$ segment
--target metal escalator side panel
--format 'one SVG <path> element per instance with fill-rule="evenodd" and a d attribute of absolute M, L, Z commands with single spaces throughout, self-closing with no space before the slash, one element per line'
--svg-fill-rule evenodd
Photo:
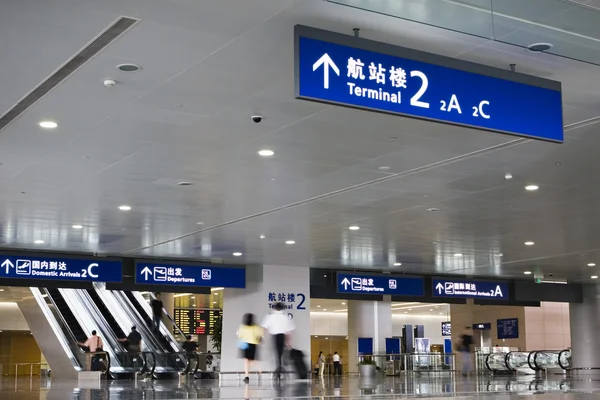
<path fill-rule="evenodd" d="M 78 372 L 82 370 L 77 359 L 72 351 L 67 337 L 56 320 L 42 294 L 38 288 L 31 287 L 32 297 L 23 299 L 18 302 L 18 306 L 49 365 L 53 372 L 53 376 L 60 379 L 76 379 Z"/>

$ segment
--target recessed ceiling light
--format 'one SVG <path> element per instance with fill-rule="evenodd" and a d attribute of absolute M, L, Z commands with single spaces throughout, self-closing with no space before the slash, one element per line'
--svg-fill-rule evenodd
<path fill-rule="evenodd" d="M 358 226 L 350 226 L 349 229 L 352 230 L 358 230 L 361 228 Z"/>
<path fill-rule="evenodd" d="M 596 266 L 596 264 L 594 263 L 588 263 L 587 266 L 592 267 Z"/>
<path fill-rule="evenodd" d="M 523 243 L 527 246 L 533 246 L 535 243 L 532 241 L 527 241 Z"/>
<path fill-rule="evenodd" d="M 119 210 L 123 211 L 127 211 L 131 210 L 131 206 L 127 205 L 122 205 L 118 207 L 119 209 Z"/>
<path fill-rule="evenodd" d="M 455 253 L 454 256 L 457 257 L 461 257 L 464 255 L 461 253 Z"/>
<path fill-rule="evenodd" d="M 290 245 L 297 243 L 293 240 L 287 240 L 285 243 L 289 245 Z"/>
<path fill-rule="evenodd" d="M 432 310 L 434 309 L 429 309 L 430 312 L 434 311 Z"/>
<path fill-rule="evenodd" d="M 549 43 L 534 43 L 526 47 L 531 52 L 543 52 L 549 50 L 553 47 L 553 45 Z"/>
<path fill-rule="evenodd" d="M 264 239 L 266 236 L 263 234 L 261 234 L 260 237 L 260 239 Z"/>
<path fill-rule="evenodd" d="M 439 208 L 428 208 L 427 211 L 430 212 L 436 212 L 440 211 Z"/>
<path fill-rule="evenodd" d="M 513 177 L 513 175 L 509 173 L 505 174 L 504 178 L 507 180 L 511 180 Z"/>
<path fill-rule="evenodd" d="M 413 310 L 409 308 L 408 311 L 412 311 Z"/>
<path fill-rule="evenodd" d="M 526 275 L 530 275 L 533 273 L 530 271 L 525 271 L 524 274 Z"/>
<path fill-rule="evenodd" d="M 40 239 L 36 240 L 33 242 L 36 244 L 44 244 L 44 240 L 38 240 Z"/>
<path fill-rule="evenodd" d="M 409 312 L 406 311 L 403 313 L 407 314 Z"/>
<path fill-rule="evenodd" d="M 195 224 L 200 225 L 204 225 L 204 222 L 198 222 Z"/>
<path fill-rule="evenodd" d="M 323 311 L 327 311 L 327 309 L 323 309 Z M 327 338 L 326 337 L 326 339 L 327 339 Z"/>
<path fill-rule="evenodd" d="M 259 150 L 258 153 L 259 155 L 265 157 L 269 157 L 274 155 L 274 151 L 267 149 L 261 149 L 263 150 Z"/>
<path fill-rule="evenodd" d="M 234 251 L 233 256 L 238 257 L 242 256 L 242 253 L 240 252 L 235 252 Z"/>
<path fill-rule="evenodd" d="M 117 65 L 117 69 L 118 69 L 123 72 L 136 72 L 140 70 L 142 68 L 136 64 L 126 63 L 124 64 Z"/>
<path fill-rule="evenodd" d="M 439 314 L 441 315 L 444 314 L 440 312 Z"/>
<path fill-rule="evenodd" d="M 56 122 L 52 121 L 45 120 L 39 122 L 39 126 L 45 129 L 53 129 L 57 127 L 58 125 Z"/>
<path fill-rule="evenodd" d="M 346 305 L 346 303 L 344 302 L 340 303 L 343 305 Z"/>
<path fill-rule="evenodd" d="M 317 305 L 317 308 L 321 308 L 321 306 L 319 305 Z"/>
<path fill-rule="evenodd" d="M 72 225 L 72 228 L 75 229 L 82 229 L 83 227 L 84 226 L 79 224 L 76 224 Z"/>
<path fill-rule="evenodd" d="M 191 186 L 192 184 L 192 182 L 186 181 L 185 181 L 178 182 L 178 185 L 181 186 Z"/>
<path fill-rule="evenodd" d="M 387 166 L 380 166 L 378 169 L 382 171 L 386 171 L 391 169 L 391 167 Z"/>
<path fill-rule="evenodd" d="M 598 279 L 598 276 L 597 275 L 593 275 L 592 277 L 591 275 L 591 279 Z"/>
<path fill-rule="evenodd" d="M 535 191 L 539 189 L 539 186 L 535 185 L 529 185 L 525 186 L 525 188 L 527 191 Z"/>

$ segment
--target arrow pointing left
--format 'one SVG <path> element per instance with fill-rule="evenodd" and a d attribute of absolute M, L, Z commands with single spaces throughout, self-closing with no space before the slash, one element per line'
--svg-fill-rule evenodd
<path fill-rule="evenodd" d="M 10 268 L 14 268 L 14 264 L 8 259 L 6 259 L 1 265 L 2 268 L 6 268 L 6 274 L 8 275 L 10 271 Z"/>
<path fill-rule="evenodd" d="M 331 58 L 326 52 L 313 65 L 313 71 L 316 71 L 323 64 L 324 76 L 324 88 L 327 89 L 329 88 L 329 67 L 339 76 L 340 72 L 338 68 Z"/>
<path fill-rule="evenodd" d="M 148 275 L 152 275 L 152 270 L 148 269 L 150 268 L 146 266 L 141 272 L 141 275 L 144 275 L 145 280 L 147 281 L 148 279 Z"/>

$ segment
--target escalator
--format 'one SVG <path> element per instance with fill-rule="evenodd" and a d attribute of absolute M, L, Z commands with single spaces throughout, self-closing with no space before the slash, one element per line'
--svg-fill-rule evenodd
<path fill-rule="evenodd" d="M 120 326 L 115 319 L 112 314 L 98 295 L 94 289 L 88 289 L 87 292 L 93 302 L 108 324 L 111 330 L 113 331 L 117 338 L 124 338 L 127 336 L 123 331 Z"/>
<path fill-rule="evenodd" d="M 142 319 L 146 326 L 152 326 L 152 320 L 148 314 L 141 305 L 135 297 L 132 292 L 125 291 L 123 292 L 134 308 Z M 173 352 L 172 348 L 169 342 L 166 337 L 161 334 L 155 334 L 154 336 L 157 340 L 161 347 L 159 350 L 163 352 Z"/>
<path fill-rule="evenodd" d="M 81 327 L 81 326 L 68 306 L 65 301 L 63 297 L 58 289 L 42 289 L 41 288 L 42 292 L 46 291 L 46 293 L 51 299 L 57 310 L 62 316 L 66 324 L 70 329 L 73 335 L 78 342 L 82 343 L 87 340 L 87 336 Z"/>

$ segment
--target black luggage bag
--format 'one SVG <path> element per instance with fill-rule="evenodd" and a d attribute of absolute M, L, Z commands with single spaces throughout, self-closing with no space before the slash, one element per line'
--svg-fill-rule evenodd
<path fill-rule="evenodd" d="M 304 353 L 300 350 L 295 349 L 291 349 L 289 353 L 290 359 L 299 379 L 308 379 L 308 368 L 305 362 L 304 357 Z"/>

